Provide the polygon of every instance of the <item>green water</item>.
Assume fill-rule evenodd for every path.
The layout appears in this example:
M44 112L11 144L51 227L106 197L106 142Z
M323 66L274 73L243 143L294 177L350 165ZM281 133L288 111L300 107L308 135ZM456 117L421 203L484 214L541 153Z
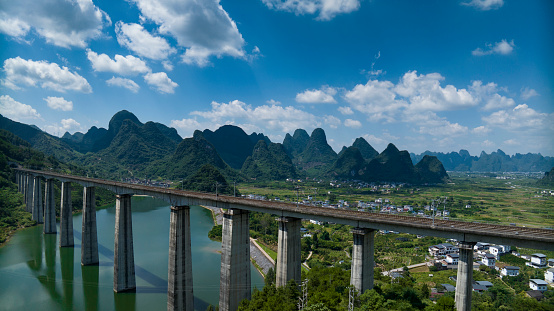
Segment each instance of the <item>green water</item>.
M59 235L44 235L42 225L22 230L16 233L8 244L0 249L0 310L167 310L167 281L170 209L166 202L144 197L133 198L132 207L135 264L136 268L136 293L124 293L114 294L113 289L113 259L115 212L115 207L99 210L96 215L97 219L100 264L96 266L80 266L82 215L73 216L75 240L75 248L59 248ZM205 310L209 304L216 305L219 299L220 255L221 243L212 241L206 235L213 225L210 211L194 205L191 209L191 224L193 272L195 310ZM252 287L263 288L264 280L252 265Z

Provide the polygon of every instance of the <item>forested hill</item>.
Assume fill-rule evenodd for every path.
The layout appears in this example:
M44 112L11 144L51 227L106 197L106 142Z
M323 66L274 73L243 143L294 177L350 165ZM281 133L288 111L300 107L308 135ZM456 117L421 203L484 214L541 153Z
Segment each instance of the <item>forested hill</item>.
M471 156L468 151L463 149L458 152L453 152L447 153L426 151L419 155L412 153L410 155L413 163L415 164L421 161L425 155L429 155L437 157L447 171L461 171L484 172L545 172L550 170L554 165L554 157L544 156L540 154L534 154L530 153L524 154L516 153L515 155L509 156L499 149L495 152L488 154L483 151L479 156Z

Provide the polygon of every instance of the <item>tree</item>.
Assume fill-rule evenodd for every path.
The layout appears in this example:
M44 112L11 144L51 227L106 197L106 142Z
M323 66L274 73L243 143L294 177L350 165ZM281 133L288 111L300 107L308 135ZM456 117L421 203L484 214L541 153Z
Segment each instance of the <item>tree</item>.
M453 297L443 296L437 302L434 309L436 311L454 311L455 309L455 303Z
M372 290L366 290L363 294L359 296L359 299L361 307L357 310L363 311L367 311L380 310L384 307L384 303L386 302L385 298L381 295L374 289L370 289Z
M273 268L269 268L269 269L265 277L265 286L270 286L274 284L275 282L276 276L275 272Z
M303 309L303 311L331 311L329 308L322 303L316 303L318 304L314 304L310 305Z

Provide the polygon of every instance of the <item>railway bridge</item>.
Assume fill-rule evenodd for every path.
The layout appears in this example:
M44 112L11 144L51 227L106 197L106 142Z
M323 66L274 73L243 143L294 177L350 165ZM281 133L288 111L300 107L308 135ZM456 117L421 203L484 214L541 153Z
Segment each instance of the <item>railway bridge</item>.
M360 293L373 287L374 248L374 230L385 230L455 239L459 241L460 253L455 298L457 310L471 310L473 247L477 241L554 251L554 230L423 218L343 210L286 203L254 200L235 197L124 183L115 181L18 168L15 172L19 190L24 194L27 211L31 212L34 220L44 224L44 234L56 233L56 224L53 180L61 181L60 230L60 247L73 247L73 238L71 197L71 184L77 184L84 187L81 258L82 265L98 264L98 248L96 226L95 187L104 188L116 193L116 214L114 248L114 292L130 291L136 289L131 211L131 195L147 195L166 201L171 205L169 261L168 270L168 310L193 310L193 293L189 205L200 205L214 206L224 209L219 309L223 311L236 310L240 301L250 297L250 257L248 212L253 211L277 215L279 223L276 286L283 286L290 280L295 280L299 285L301 278L301 219L312 219L352 226L353 241L351 283ZM43 179L45 184L43 204L42 185Z

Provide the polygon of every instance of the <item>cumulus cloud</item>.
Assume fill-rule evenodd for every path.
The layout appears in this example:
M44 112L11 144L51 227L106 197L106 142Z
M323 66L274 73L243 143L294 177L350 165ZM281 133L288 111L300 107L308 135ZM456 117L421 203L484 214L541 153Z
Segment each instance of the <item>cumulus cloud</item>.
M499 88L497 84L492 82L484 85L481 81L473 81L471 86L469 88L473 95L480 101L484 103L483 109L486 110L503 109L515 106L515 102L513 99L499 94L500 91L506 91L503 89Z
M408 103L402 99L398 98L393 89L395 85L389 81L369 80L365 85L359 84L345 94L346 101L350 103L353 109L368 115L369 119L373 121L378 121L382 120L387 122L391 122L395 121L395 115L404 108L408 106Z
M125 56L120 55L116 54L113 60L106 54L100 54L100 55L89 49L87 49L87 57L91 63L94 70L101 72L113 72L122 75L135 75L150 72L150 68L146 64L145 62L138 58L131 55Z
M54 0L46 1L24 0L16 1L3 1L0 16L0 32L20 40L22 40L33 28L37 34L46 40L47 43L66 48L73 47L78 47L83 48L87 46L87 41L100 37L102 34L102 30L105 25L111 25L111 21L108 15L93 4L92 0Z
M320 124L314 115L290 106L284 107L280 105L263 105L254 107L238 100L235 100L228 103L222 103L212 102L210 111L197 111L191 112L191 115L199 116L208 119L211 124L230 124L250 124L259 128L286 133L291 132L299 128L312 128L320 126Z
M146 83L161 93L168 93L173 94L175 88L179 85L174 82L169 78L165 72L159 72L157 73L149 73L144 76Z
M408 109L418 111L444 111L461 109L474 106L478 103L466 89L458 89L450 84L442 88L440 84L445 78L438 73L432 73L424 75L418 75L416 71L408 71L401 79L395 88L395 92L400 95L409 99L410 104Z
M20 121L26 119L37 119L41 117L39 113L33 108L29 105L23 104L15 100L8 95L0 95L0 114L6 117L16 121Z
M73 103L74 102L65 100L63 97L54 97L50 96L46 98L43 99L47 102L48 107L55 110L68 111L72 111L73 109Z
M353 12L358 10L360 6L360 0L262 0L267 7L271 9L283 11L291 12L297 15L302 15L309 14L307 15L319 14L316 18L318 20L327 21L333 19L336 15Z
M185 63L204 66L209 64L209 57L213 55L219 57L227 55L241 58L245 56L244 46L245 42L235 23L217 0L194 1L190 0L130 0L137 5L144 18L159 25L159 33L172 36L176 39L179 46L187 48L182 58Z
M342 106L337 109L341 114L346 115L350 115L354 114L353 110L350 107L346 106Z
M491 131L490 128L489 128L485 126L479 126L471 130L472 133L478 135L483 135L487 134Z
M115 24L115 30L118 43L123 46L134 52L140 56L156 60L164 60L170 55L176 53L176 49L170 46L168 42L163 37L154 36L147 31L142 25L133 23L127 24L120 21Z
M279 101L273 100L275 99L269 99L271 100L267 100L266 103L270 105L281 105L281 102Z
M495 145L494 142L493 142L489 140L486 140L484 141L480 144L484 147L491 147Z
M92 89L87 80L77 73L71 72L66 66L61 67L57 64L44 61L25 60L19 57L6 59L3 67L6 77L2 82L4 85L12 89L17 90L24 86L42 87L42 88L54 90L59 92L74 91L85 93L91 93Z
M486 49L478 48L472 51L472 55L477 56L481 56L495 54L506 55L511 54L515 46L514 42L513 40L509 42L507 40L503 39L502 41L498 42L497 41L494 45L490 44L486 44Z
M462 5L471 6L483 11L493 10L494 9L498 9L503 6L504 2L503 0L473 0L469 2L462 3Z
M492 126L496 126L507 130L516 132L523 130L537 130L537 131L549 129L550 123L554 115L549 115L546 113L539 112L531 108L526 104L521 104L510 110L503 110L492 113L489 117L483 117L483 121Z
M351 119L347 119L344 121L344 125L347 127L354 128L361 128L362 124L360 121Z
M451 137L460 136L468 133L468 128L458 123L452 123L444 118L437 115L433 112L425 112L427 113L414 114L406 113L403 121L416 124L419 128L418 132L422 134L427 134L433 136Z
M331 103L337 103L333 96L336 95L337 91L336 89L328 86L324 86L318 90L307 90L303 92L296 95L296 101L300 103L314 104L323 103L327 104Z
M341 125L341 120L334 116L330 115L327 115L323 117L325 124L327 124L330 128L334 129L338 128L339 125Z
M140 86L132 80L130 79L123 78L117 77L112 77L112 78L106 81L106 83L110 86L116 86L125 88L129 90L134 93L138 92L140 88Z
M537 92L537 91L528 87L526 87L521 89L521 93L520 97L524 100L528 100L533 97L541 95Z
M193 131L201 128L201 124L195 119L184 119L180 120L173 120L170 122L170 126L174 128L180 129L180 130L192 133Z
M45 126L44 130L52 135L60 136L64 134L62 133L69 132L75 132L81 130L81 124L75 120L71 118L67 119L62 119L60 123L62 124L57 123Z

